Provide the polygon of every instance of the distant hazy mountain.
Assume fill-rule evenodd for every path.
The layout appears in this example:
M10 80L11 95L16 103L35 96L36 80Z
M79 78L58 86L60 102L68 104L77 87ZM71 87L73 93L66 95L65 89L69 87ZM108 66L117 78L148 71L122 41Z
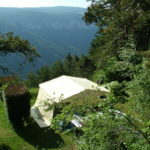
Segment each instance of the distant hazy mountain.
M36 68L35 66L34 70L38 69L41 66L45 64L49 64L59 59L64 57L68 52L79 55L87 53L90 43L96 31L96 27L94 25L90 26L87 26L82 19L84 13L86 9L82 8L68 7L43 7L39 8L0 8L0 33L12 32L16 35L18 35L30 41L37 49L41 56L41 58L37 62ZM10 66L14 71L16 68L16 64L21 58L15 55L10 56L2 59L5 59L4 64ZM28 65L23 72L28 72L34 68ZM13 61L15 57L15 62Z

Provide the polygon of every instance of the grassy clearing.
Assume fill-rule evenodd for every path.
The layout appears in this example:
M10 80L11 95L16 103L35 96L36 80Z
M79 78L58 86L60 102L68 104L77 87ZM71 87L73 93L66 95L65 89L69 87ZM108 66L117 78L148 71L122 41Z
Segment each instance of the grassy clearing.
M33 104L34 105L35 102L37 97L38 92L38 88L30 88L29 91L30 92L32 97L30 102L32 107Z
M30 122L26 127L18 128L13 128L8 121L6 117L2 101L0 101L0 144L4 144L11 148L9 149L12 150L75 150L75 144L74 146L72 137L64 135L60 133L57 133L49 128L43 129L39 128L35 122L31 121ZM33 88L35 89L30 89L30 91L32 95L31 105L33 105L36 99L38 89Z

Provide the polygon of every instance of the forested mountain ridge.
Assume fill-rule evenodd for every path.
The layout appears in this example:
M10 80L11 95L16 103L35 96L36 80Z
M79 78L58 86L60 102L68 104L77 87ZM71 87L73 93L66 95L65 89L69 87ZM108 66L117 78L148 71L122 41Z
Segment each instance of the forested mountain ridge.
M40 61L37 61L36 69L37 69L44 64L50 64L55 61L62 58L69 52L73 54L77 54L78 55L87 53L91 40L94 36L96 29L95 25L87 26L82 19L85 10L84 8L64 7L43 7L39 8L0 8L0 32L3 33L12 32L16 35L18 35L27 40L35 47L41 56ZM19 57L10 55L12 56L4 59L7 60L3 62L9 66L14 69L15 64L11 63L14 59L14 57L17 62L21 61ZM31 68L31 67L27 66L24 70Z

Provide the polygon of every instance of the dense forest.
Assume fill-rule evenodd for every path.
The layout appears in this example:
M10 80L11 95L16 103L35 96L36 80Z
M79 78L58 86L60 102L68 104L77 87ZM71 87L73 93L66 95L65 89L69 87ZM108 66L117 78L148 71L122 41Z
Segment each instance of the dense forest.
M54 118L52 128L56 130L60 130L67 134L70 133L74 135L77 147L80 150L150 150L150 8L150 0L91 0L91 6L89 6L82 19L88 24L96 24L98 30L87 55L78 56L68 53L64 60L60 60L56 62L51 66L45 66L43 67L35 73L30 73L25 83L30 87L36 87L40 83L52 79L61 75L65 75L85 77L110 88L110 92L104 97L99 100L94 100L94 97L84 97L80 103L77 99L73 102L61 103L53 106L53 109L59 110ZM84 125L78 135L75 130L64 130L59 124L60 120L62 120L67 124L72 116L72 115L78 112L86 117ZM100 113L103 115L98 115ZM35 56L38 56L34 53Z

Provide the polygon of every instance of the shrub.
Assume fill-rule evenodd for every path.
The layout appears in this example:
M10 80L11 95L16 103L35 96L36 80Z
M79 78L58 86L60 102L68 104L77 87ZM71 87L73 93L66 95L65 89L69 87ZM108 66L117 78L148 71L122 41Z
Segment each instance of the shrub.
M29 117L30 113L30 100L31 96L27 89L24 85L15 83L13 84L8 85L6 89L5 90L5 97L6 107L8 118L13 124L14 125L22 125L25 120Z
M16 81L16 77L14 76L3 76L5 77L0 77L0 87L1 87L5 84L11 82Z

